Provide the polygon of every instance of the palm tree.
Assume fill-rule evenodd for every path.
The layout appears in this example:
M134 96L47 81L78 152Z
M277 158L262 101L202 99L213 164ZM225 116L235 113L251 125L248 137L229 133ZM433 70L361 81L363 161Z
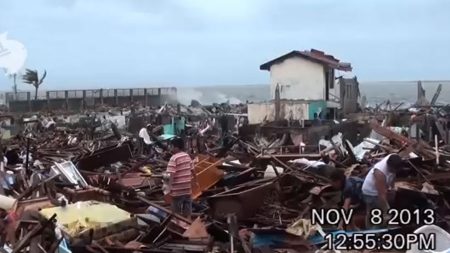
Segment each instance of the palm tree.
M22 78L25 83L33 85L35 88L35 100L37 100L38 90L39 87L43 82L47 74L47 73L44 69L44 73L40 79L37 70L34 70L26 69L26 73L22 76Z
M16 97L17 94L17 74L15 74L17 73L13 74L13 79L14 83L13 90Z

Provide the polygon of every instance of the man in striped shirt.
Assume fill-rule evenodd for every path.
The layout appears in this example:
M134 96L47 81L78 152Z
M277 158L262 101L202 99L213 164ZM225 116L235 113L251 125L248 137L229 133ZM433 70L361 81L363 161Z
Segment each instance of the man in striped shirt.
M184 151L184 141L180 138L176 138L171 142L173 154L169 161L168 166L166 172L170 175L169 182L170 191L169 194L172 199L172 211L190 219L191 214L192 210L192 200L191 196L192 192L192 179L196 177L193 167L193 162L189 155Z

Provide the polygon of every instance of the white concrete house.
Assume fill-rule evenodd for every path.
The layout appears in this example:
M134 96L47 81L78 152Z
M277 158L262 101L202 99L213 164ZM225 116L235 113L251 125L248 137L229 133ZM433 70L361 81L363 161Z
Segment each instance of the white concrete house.
M302 119L309 120L317 117L324 118L330 115L334 116L338 108L340 108L340 99L341 93L338 86L335 81L336 71L342 71L347 72L352 70L351 64L342 62L332 56L318 50L312 49L309 51L293 51L265 63L260 66L260 70L266 70L270 72L270 86L271 98L275 100L275 92L277 85L279 88L281 104L279 117L286 119L300 120ZM272 120L273 118L275 107L272 102L248 105L249 123L261 123L261 119ZM294 104L297 104L296 109L292 109Z
M333 95L338 95L339 93L333 94L335 79L335 70L348 71L352 70L350 63L344 63L332 56L318 50L313 49L310 51L293 51L263 64L260 67L261 70L266 70L270 72L271 97L274 98L276 85L280 86L280 98L284 99L323 100L330 101Z

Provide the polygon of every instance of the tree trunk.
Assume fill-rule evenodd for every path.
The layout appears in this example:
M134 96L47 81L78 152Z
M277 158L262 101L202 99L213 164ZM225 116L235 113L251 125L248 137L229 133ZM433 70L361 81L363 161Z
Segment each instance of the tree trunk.
M38 86L35 86L35 100L37 100L38 94Z
M16 81L17 77L17 74L14 74L13 76L14 84L14 88L13 86L15 97L17 94L17 79Z

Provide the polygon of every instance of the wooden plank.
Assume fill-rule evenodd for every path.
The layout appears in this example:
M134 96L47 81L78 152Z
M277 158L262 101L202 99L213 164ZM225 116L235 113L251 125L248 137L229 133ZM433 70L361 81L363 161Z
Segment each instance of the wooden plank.
M435 124L438 130L442 140L443 140L446 145L448 142L447 137L446 139L447 135L442 124L437 120L436 119Z
M199 197L202 193L204 191L210 188L215 185L218 181L222 179L224 175L223 171L216 167L223 163L223 159L219 159L213 163L207 163L210 165L205 168L205 162L201 161L200 164L196 164L194 169L196 174L197 182L192 181L192 198L195 199Z
M300 154L297 153L293 154L288 154L270 155L271 154L263 155L259 155L255 158L266 159L271 159L274 157L278 158L279 159L292 159L307 158L315 160L321 158L321 154L317 153L309 154Z
M407 150L409 147L413 147L415 151L426 159L431 159L429 152L426 151L426 149L432 149L432 147L428 144L426 142L413 140L406 137L402 135L398 134L391 130L385 127L379 125L377 121L373 119L370 123L371 128L377 133L394 142L397 146L401 147L405 147Z

